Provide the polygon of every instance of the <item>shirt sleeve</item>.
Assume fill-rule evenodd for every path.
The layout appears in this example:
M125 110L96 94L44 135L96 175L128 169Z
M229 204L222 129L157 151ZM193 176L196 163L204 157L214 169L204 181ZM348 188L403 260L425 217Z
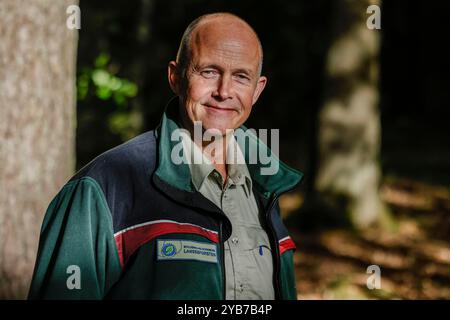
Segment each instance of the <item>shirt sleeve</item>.
M101 188L93 178L84 177L80 179L67 183L50 204L46 212L42 226L40 236L39 247L34 272L28 298L33 299L102 299L113 285L119 279L121 272L121 267L114 238L111 214Z

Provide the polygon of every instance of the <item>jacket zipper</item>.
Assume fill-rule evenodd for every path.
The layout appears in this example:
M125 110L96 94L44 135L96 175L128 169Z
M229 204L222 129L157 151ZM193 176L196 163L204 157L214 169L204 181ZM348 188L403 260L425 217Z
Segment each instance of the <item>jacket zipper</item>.
M219 238L221 254L221 264L222 282L222 286L223 300L226 300L226 280L225 267L225 263L224 259L225 259L224 249L224 245L222 233L222 221L220 221L219 224Z
M285 191L281 194L275 194L266 212L266 219L268 223L268 226L271 232L271 237L273 241L275 254L273 255L274 269L274 281L275 299L282 299L282 293L280 283L280 265L279 246L278 239L270 217L270 214L274 206L274 205L281 195L294 189L298 184Z
M270 214L279 196L275 196L271 202L266 213L266 219L268 223L268 226L270 230L273 245L274 253L272 257L274 265L274 283L275 295L275 299L282 299L279 277L280 269L280 265L279 248L276 234L274 229L270 218Z

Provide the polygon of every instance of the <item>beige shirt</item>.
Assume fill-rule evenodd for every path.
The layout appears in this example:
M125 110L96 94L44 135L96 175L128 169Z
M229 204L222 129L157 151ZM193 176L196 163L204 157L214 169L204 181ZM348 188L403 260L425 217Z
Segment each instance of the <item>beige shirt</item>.
M222 210L232 223L232 233L229 239L224 243L225 251L226 300L256 299L274 299L272 255L268 236L261 223L262 219L252 189L252 180L240 149L234 137L229 140L228 149L236 151L227 153L227 163L228 178L225 186L221 175L207 157L203 155L201 149L189 138L183 140L183 149L186 155L190 155L189 166L194 186L200 193ZM235 162L230 164L233 154ZM197 157L196 163L194 163L194 157ZM199 159L203 161L198 165Z

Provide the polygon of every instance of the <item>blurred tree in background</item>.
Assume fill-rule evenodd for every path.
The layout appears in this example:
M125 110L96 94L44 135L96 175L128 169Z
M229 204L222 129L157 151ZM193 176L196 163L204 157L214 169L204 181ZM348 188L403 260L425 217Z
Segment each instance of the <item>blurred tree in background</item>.
M318 148L319 146L318 168L316 180L316 194L323 198L324 206L315 206L321 210L332 210L337 215L348 219L353 226L366 227L376 222L380 222L382 216L387 214L379 194L381 175L379 157L381 134L378 82L379 76L379 61L380 31L369 29L366 24L368 17L366 11L369 6L374 4L380 6L380 2L372 1L337 0L333 2L332 31L330 47L327 56L324 90L324 101L319 116Z
M44 213L50 201L73 173L75 166L75 77L77 30L69 30L66 26L66 7L77 2L72 0L52 2L41 0L29 2L6 0L0 3L0 140L0 298L26 298L36 256L39 232Z

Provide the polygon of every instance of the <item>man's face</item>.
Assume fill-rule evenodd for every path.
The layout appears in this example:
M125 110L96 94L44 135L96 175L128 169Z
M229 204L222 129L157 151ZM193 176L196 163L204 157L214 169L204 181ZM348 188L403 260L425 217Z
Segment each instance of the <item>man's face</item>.
M227 129L235 129L244 123L250 115L253 105L257 100L265 85L267 79L258 75L260 59L259 45L254 35L243 26L233 25L229 30L221 25L215 25L213 21L199 28L192 34L192 55L186 74L186 82L180 86L181 79L175 78L176 85L171 88L177 87L185 111L184 116L191 126L194 121L201 121L205 130L213 128L220 130L223 135ZM171 62L173 70L176 66L176 62ZM169 82L171 77L169 64Z

